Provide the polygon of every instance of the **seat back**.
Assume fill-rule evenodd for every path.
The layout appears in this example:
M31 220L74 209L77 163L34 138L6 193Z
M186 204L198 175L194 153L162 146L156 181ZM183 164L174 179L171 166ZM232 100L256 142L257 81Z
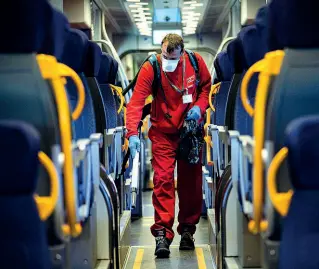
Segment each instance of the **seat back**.
M228 91L226 112L225 125L230 130L234 130L234 120L235 108L236 98L241 79L246 65L243 50L242 44L238 37L236 39L232 40L229 44L227 48L227 52L232 68L234 72L231 82L229 91Z
M233 70L228 57L227 52L223 51L217 57L215 61L215 66L217 77L221 84L217 95L216 95L214 100L215 106L216 111L215 111L213 123L220 126L224 126L225 124L226 110L226 106L227 98L230 87L232 77L233 73Z
M2 34L10 39L6 42L2 42L0 46L0 119L5 119L20 120L28 123L35 127L40 134L41 140L41 150L49 156L55 162L56 167L60 167L58 157L61 145L59 127L55 99L49 84L44 80L40 71L35 52L45 52L58 57L64 44L62 40L68 25L64 15L53 9L47 1L31 0L33 1L18 1L12 6L11 1L6 2L0 13L1 17L7 17L7 14L16 14L17 16L10 27L3 29ZM62 243L63 236L62 231L62 225L64 222L64 217L63 203L60 199L55 212L59 212L47 221L48 242L50 246ZM50 189L49 179L45 170L40 166L38 177L37 188L37 194L48 196ZM58 42L46 43L43 40L50 37L50 40L58 39ZM17 4L23 12L17 14ZM11 35L13 30L14 36ZM34 16L35 13L39 15Z
M117 109L115 97L109 85L110 82L112 78L111 79L112 71L112 64L113 60L111 56L108 54L103 52L102 55L101 60L101 64L99 72L97 79L99 83L103 100L105 105L107 120L107 128L115 128L117 125Z
M269 46L280 48L280 46L287 47L281 67L280 74L276 77L270 92L267 110L266 125L266 134L265 138L272 146L272 151L276 154L284 145L284 134L288 124L294 119L306 115L319 113L319 109L318 105L319 99L319 93L317 90L319 82L318 74L319 70L319 40L312 36L308 36L308 30L305 30L305 38L299 37L298 43L292 31L286 27L292 24L295 19L294 15L300 14L295 10L298 6L301 10L305 7L297 1L284 1L288 8L282 13L277 9L281 7L281 1L274 1L269 5L270 33ZM291 186L286 161L281 167L278 173L278 187L280 191L287 191ZM276 213L270 218L273 220L270 225L269 236L272 240L279 241L281 234L281 219ZM311 29L313 23L316 23L317 16L311 18L314 22L309 26L309 19L300 22L305 29ZM317 4L313 3L308 6L310 14ZM290 9L295 12L287 13ZM273 214L269 212L269 217ZM315 36L317 34L311 33Z
M318 223L319 219L318 209L319 205L319 179L317 171L317 166L319 159L319 115L311 116L302 117L291 122L288 126L286 132L286 145L289 151L288 156L288 165L290 177L294 192L292 198L287 216L283 219L282 230L283 230L279 257L279 268L282 269L306 268L313 269L317 268L319 263L318 249L319 229ZM298 241L298 247L295 246Z
M38 159L38 153L40 149L40 135L32 126L24 122L18 121L0 120L0 167L1 171L0 184L0 208L1 212L0 233L0 250L1 266L4 268L25 268L29 269L33 268L46 269L50 269L50 258L48 248L45 225L40 219L37 206L35 202L34 195L37 183L39 162Z
M62 62L70 67L78 73L81 79L84 86L85 92L85 105L82 113L79 119L72 123L75 131L74 137L77 139L89 138L91 134L96 133L96 126L94 110L93 103L91 95L85 76L83 75L84 67L84 59L86 55L88 47L88 40L85 34L80 31L81 30L71 29L67 35L62 58ZM78 95L76 87L72 79L68 78L67 81L67 90L69 99L73 110L74 110L78 99Z

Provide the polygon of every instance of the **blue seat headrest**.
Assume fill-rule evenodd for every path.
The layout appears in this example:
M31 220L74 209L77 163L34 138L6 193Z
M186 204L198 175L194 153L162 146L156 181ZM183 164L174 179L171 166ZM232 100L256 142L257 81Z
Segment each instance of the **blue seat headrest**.
M26 195L33 194L36 188L38 168L38 153L40 149L40 138L39 134L32 126L20 121L0 120L0 168L1 172L0 183L0 195Z
M101 63L99 73L97 79L100 84L108 84L109 82L109 76L111 68L112 63L112 59L108 57L107 53L103 52L101 58Z
M233 40L232 40L227 47L227 53L233 69L235 73L242 73L247 65L245 61L245 59L242 45L241 41L237 38Z
M29 1L21 0L15 1L1 1L0 18L0 24L2 25L1 34L4 39L0 44L0 53L27 53L38 52L43 42L45 35L45 26L47 22L45 12L46 5L50 5L47 1L39 0L31 0Z
M39 53L42 53L55 56L59 62L62 57L64 47L68 32L70 28L69 23L67 19L64 14L59 11L48 5L46 9L46 18L47 22L45 26L46 33L45 38L43 44L40 49Z
M114 84L115 84L117 74L118 70L118 63L115 59L110 56L108 56L112 58L111 72L110 75L109 79L109 83Z
M86 57L86 61L84 71L86 76L89 77L97 77L99 73L102 52L100 47L95 43L91 41L89 41L88 49Z
M261 37L257 31L257 29L255 25L251 25L242 29L238 35L239 39L241 40L244 54L245 58L245 62L247 65L245 68L247 69L255 63L263 58L266 52L265 46L263 45L263 41Z
M255 24L258 31L262 31L266 28L268 27L268 13L269 7L268 5L264 5L266 6L262 6L258 11L255 20Z
M234 72L227 53L226 51L222 51L221 54L220 52L216 58L216 66L218 67L216 71L217 75L221 82L222 81L230 81Z
M286 144L289 150L288 156L290 173L293 186L297 189L305 189L312 190L319 189L318 162L319 164L319 115L315 116L307 116L296 119L289 124L286 130Z
M319 1L314 0L310 1L292 0L273 0L269 5L269 48L272 50L288 48L314 48L319 46L319 34L318 30L319 18L318 14L319 6Z
M85 63L89 44L87 36L81 31L76 29L70 29L67 36L65 44L62 58L62 62L72 68L75 72L79 73L84 71Z

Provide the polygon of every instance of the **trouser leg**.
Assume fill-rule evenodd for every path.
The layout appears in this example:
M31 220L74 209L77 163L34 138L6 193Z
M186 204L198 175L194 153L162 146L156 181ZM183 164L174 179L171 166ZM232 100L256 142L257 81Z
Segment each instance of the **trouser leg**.
M197 165L190 164L182 160L178 160L177 166L178 176L177 185L177 189L179 200L179 211L178 218L179 224L177 230L180 235L186 227L190 233L194 234L196 230L196 224L198 224L201 215L203 198L202 189L202 165L200 161Z
M154 174L153 180L154 186L152 199L155 212L154 218L155 222L151 229L152 234L156 236L158 230L165 228L167 239L173 240L174 236L174 232L172 228L174 223L175 211L175 198L174 175L174 171L176 160L176 150L178 143L178 136L174 135L169 135L162 133L151 127L149 133L149 137L152 142L152 152L153 156L152 163Z

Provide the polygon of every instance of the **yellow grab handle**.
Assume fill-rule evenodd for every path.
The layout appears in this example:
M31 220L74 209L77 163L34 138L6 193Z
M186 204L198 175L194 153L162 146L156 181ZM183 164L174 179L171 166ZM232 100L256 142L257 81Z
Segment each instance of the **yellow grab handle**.
M61 147L64 154L63 174L64 176L64 185L68 224L62 227L64 234L69 235L71 234L74 237L78 236L82 231L82 226L77 221L77 214L75 189L75 185L73 171L73 164L72 143L70 113L68 100L64 85L65 81L61 77L59 65L55 57L41 54L42 55L37 55L37 60L43 79L50 80L55 98L57 107L58 116L61 141Z
M264 187L264 180L263 175L264 165L262 156L262 152L264 145L264 132L265 126L266 106L270 82L271 77L279 74L284 54L283 50L266 53L264 60L264 67L259 76L259 81L256 94L254 114L253 130L255 141L255 145L253 154L254 158L253 163L254 167L253 172L253 218L249 224L249 229L252 233L256 234L267 229L267 222L262 220L263 199L264 195L263 191Z
M276 154L271 163L268 170L268 190L270 199L275 209L279 212L281 216L286 216L288 212L292 197L293 193L293 190L289 190L288 192L284 193L278 193L277 191L276 182L276 178L277 172L282 163L286 158L288 155L288 148L284 147Z
M211 90L209 94L209 105L213 112L214 111L215 113L215 108L212 103L212 95L216 95L218 93L221 83L220 81L219 83L217 83L211 86Z
M46 170L49 176L50 180L50 190L51 188L50 196L46 197L40 197L36 193L34 197L38 208L40 219L44 221L47 220L50 215L51 215L55 208L58 200L59 192L59 183L58 174L53 162L51 160L44 152L39 152L38 155L39 160Z
M76 73L76 72L69 67L61 63L58 64L60 75L64 77L70 77L74 82L76 86L78 93L78 99L76 107L72 113L72 118L73 120L77 120L80 116L84 108L85 102L85 92L83 84L80 78Z
M124 103L125 99L122 93L122 88L111 84L109 84L113 92L114 95L114 90L120 98L120 102L121 100L120 106L117 112L119 114L123 108L124 107Z
M243 106L247 113L252 117L254 113L254 109L249 102L248 95L248 85L253 75L258 72L262 72L265 67L265 59L263 59L257 62L249 68L242 80L241 89L241 98Z
M210 136L208 135L207 134L207 129L211 122L211 110L209 107L206 111L206 124L204 126L204 130L206 135L205 135L204 139L206 143L206 157L207 165L212 167L213 163L211 159L211 153L212 141Z

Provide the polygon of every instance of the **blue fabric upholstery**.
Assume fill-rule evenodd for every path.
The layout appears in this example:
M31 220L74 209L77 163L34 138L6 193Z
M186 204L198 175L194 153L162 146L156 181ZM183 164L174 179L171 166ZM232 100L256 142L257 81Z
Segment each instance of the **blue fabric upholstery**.
M289 124L286 131L286 144L289 149L288 160L289 171L294 191L288 214L283 221L283 231L279 259L279 269L297 269L301 268L314 269L318 268L319 264L318 248L319 232L319 184L317 167L319 159L319 115L315 116L308 116L297 119Z
M75 136L77 139L84 138L89 138L90 134L95 133L96 131L95 117L92 98L86 79L83 73L84 62L88 51L88 40L85 35L79 30L75 30L71 29L68 34L64 49L63 55L62 62L78 72L84 86L86 96L84 109L79 119L73 123L75 131ZM67 81L67 88L68 94L72 109L74 110L76 105L78 96L77 92L76 87L72 80L68 78Z
M233 68L228 57L227 52L223 51L217 55L214 65L215 65L216 72L217 76L221 83L219 91L214 100L215 109L216 109L214 118L213 119L213 123L220 126L224 126L225 124L226 106L227 98L230 87L230 82L232 78L233 72Z
M99 74L99 68L100 70L102 52L99 46L95 43L91 41L89 41L88 49L87 53L86 62L84 69L84 72L87 77L97 77Z
M255 25L258 33L260 37L261 41L259 44L259 47L260 51L267 52L269 51L268 44L268 36L269 18L268 19L269 6L267 5L265 5L258 10L255 20Z
M270 21L269 34L269 45L271 50L282 49L287 47L292 48L313 48L319 46L319 38L318 27L319 19L318 14L319 6L319 2L314 0L304 2L299 0L273 0L269 6L269 17Z
M99 71L98 80L100 84L100 88L103 99L105 106L107 118L107 127L110 128L115 128L117 125L117 113L115 97L113 94L111 89L109 85L110 81L110 77L114 76L113 75L111 70L112 68L113 62L113 58L107 54L103 52L101 59L101 66Z
M39 52L45 54L52 55L56 57L58 61L61 61L62 56L64 47L65 41L67 37L69 29L69 23L67 19L64 14L48 5L46 9L46 18L47 22L45 26L46 35L43 43Z
M233 69L233 67L230 62L227 52L224 51L220 53L219 54L216 59L216 67L217 65L219 70L218 78L222 81L230 81L234 72Z
M116 80L116 78L118 70L118 63L113 57L112 60L111 71L109 79L109 83L114 84L115 84ZM109 57L111 57L110 55Z
M84 71L84 67L86 62L86 57L89 45L87 36L81 31L76 29L70 29L66 41L62 59L62 62L72 68L75 72L79 73Z
M35 192L37 181L38 168L39 164L37 155L40 148L40 137L37 131L31 126L19 121L0 121L0 167L1 171L0 184L0 209L1 213L0 232L0 253L1 265L3 268L50 269L50 260L44 224L40 219L38 214L38 210L33 196Z
M231 41L227 47L227 53L232 66L234 72L237 73L242 73L245 69L247 66L244 56L244 54L242 44L238 37L237 38Z
M1 3L0 16L0 24L2 25L1 32L2 37L5 38L5 42L0 42L0 53L28 53L37 52L41 47L45 34L45 26L47 21L45 11L46 7L49 5L47 1L39 0L31 0L29 1L20 0L16 1L4 1Z

